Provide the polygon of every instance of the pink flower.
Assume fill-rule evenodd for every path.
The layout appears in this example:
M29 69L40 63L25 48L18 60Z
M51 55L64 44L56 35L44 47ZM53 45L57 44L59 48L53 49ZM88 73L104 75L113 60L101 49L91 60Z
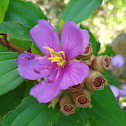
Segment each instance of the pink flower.
M74 85L76 85L82 82L89 74L89 69L87 65L79 62L75 59L74 58L81 54L85 52L87 45L88 47L90 37L88 31L86 30L81 30L74 22L70 21L66 22L63 27L61 33L61 44L59 38L59 37L55 29L45 20L38 20L38 25L37 25L30 30L30 35L36 45L46 56L43 57L36 54L31 54L27 52L20 54L18 58L17 59L18 67L18 71L21 76L26 79L32 80L36 80L42 78L46 78L40 82L31 89L30 93L33 97L37 98L38 101L42 103L46 103L50 101L57 96L60 90L65 90Z
M123 108L123 107L121 103L119 101L120 96L126 97L126 84L121 84L121 89L120 89L113 85L110 85L110 89L112 90L113 94L117 100L122 110Z
M113 67L115 67L119 68L123 66L124 64L124 59L122 55L116 55L112 57L112 61Z

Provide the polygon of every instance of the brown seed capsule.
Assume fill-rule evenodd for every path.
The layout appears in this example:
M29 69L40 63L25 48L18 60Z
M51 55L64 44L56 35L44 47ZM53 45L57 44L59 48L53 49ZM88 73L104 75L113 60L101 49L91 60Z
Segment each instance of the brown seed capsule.
M93 50L90 42L88 46L89 47L87 47L85 52L82 54L76 57L78 61L79 60L83 60L81 61L85 60L88 60L91 56L93 52Z
M52 100L50 101L48 107L50 108L51 106L54 110L56 104L58 103L61 98L64 94L64 91L62 90L60 90L59 94Z
M110 69L111 67L112 69L112 62L110 57L108 56L96 56L93 60L91 64L91 68L94 70L99 71L101 73L105 72L105 71Z
M85 79L81 84L75 85L71 87L69 87L69 91L70 90L73 92L77 91L82 90L84 83Z
M85 60L80 62L87 64L85 65L88 65L89 68L91 68L91 64L93 60L95 57L96 56L92 55L89 60Z
M86 89L82 89L81 91L74 92L72 95L72 97L74 101L76 104L76 106L86 108L87 107L91 107L90 100L91 102L91 96L90 92Z
M106 84L106 79L104 78L100 72L96 71L93 70L92 72L91 70L89 75L85 80L85 85L87 89L95 91L93 90L103 90L104 86L105 82Z
M65 95L67 96L63 96L60 100L59 104L60 108L61 113L62 112L67 116L75 112L75 103L73 101L71 96L69 95Z

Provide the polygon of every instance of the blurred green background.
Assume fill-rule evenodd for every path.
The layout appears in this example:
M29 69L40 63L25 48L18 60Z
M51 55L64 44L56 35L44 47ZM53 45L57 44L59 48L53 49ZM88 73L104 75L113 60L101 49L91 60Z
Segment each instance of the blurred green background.
M110 44L113 40L113 39L117 37L118 34L126 32L126 0L116 0L118 1L112 0L104 0L101 6L86 20L80 23L82 24L86 27L90 29L90 30L95 36L98 42L99 41L101 43L102 47L106 44ZM59 18L62 11L67 5L69 1L70 0L25 0L27 1L31 1L39 5L42 10L47 17L50 23L54 26L56 26Z

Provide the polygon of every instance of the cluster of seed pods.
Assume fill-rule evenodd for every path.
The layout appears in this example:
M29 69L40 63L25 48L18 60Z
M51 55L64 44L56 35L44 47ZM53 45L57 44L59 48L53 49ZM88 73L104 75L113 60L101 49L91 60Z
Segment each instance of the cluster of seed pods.
M64 91L61 91L56 98L53 99L50 103L51 106L55 105L59 100L60 111L64 113L64 114L68 116L69 115L75 112L75 108L78 107L87 108L87 107L91 108L92 107L91 102L91 95L90 90L93 91L99 90L103 90L105 84L106 86L107 84L106 80L103 76L102 73L106 71L107 70L109 70L112 66L111 58L108 56L96 56L92 55L93 51L91 44L91 42L88 47L87 47L85 52L82 54L76 57L77 60L81 60L79 61L88 65L90 69L90 73L89 75L81 84L75 85L69 88L66 92L67 95L64 95Z

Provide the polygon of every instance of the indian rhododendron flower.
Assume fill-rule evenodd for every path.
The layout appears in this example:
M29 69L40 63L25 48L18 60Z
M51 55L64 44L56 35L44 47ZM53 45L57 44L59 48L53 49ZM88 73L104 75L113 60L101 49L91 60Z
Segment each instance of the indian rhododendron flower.
M113 72L113 69L114 67L119 68L123 66L124 64L124 59L122 55L116 55L112 57L112 64L113 66L110 70L110 72Z
M126 97L126 85L125 84L121 84L121 89L120 89L113 85L110 85L111 91L112 89L113 94L119 103L119 104L122 110L123 108L123 107L121 103L119 101L120 96L125 97Z
M116 55L112 57L112 61L113 67L115 67L119 68L123 66L124 64L124 59L122 55Z
M60 42L59 36L56 31L52 26L52 25L45 20L38 20L38 25L37 25L30 30L30 35L33 40L38 48L46 55L43 57L36 54L31 54L27 52L20 54L18 58L17 59L18 67L18 71L21 76L26 79L32 80L36 80L42 78L46 78L40 82L31 89L30 93L33 97L37 98L38 101L42 103L46 103L50 101L57 96L60 91L61 90L65 90L72 86L82 83L82 82L89 74L89 68L87 65L76 60L75 57L85 52L86 49L89 44L89 41L90 37L88 31L84 29L84 30L80 29L74 22L70 21L66 22L62 28L61 33L61 40Z

